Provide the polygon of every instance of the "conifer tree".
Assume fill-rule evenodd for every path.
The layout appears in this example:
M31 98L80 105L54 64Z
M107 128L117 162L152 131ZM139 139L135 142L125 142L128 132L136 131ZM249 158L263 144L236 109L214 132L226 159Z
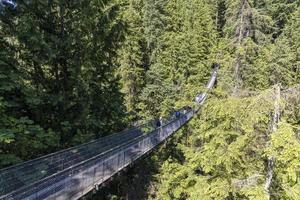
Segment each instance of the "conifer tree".
M299 6L299 1L295 0L266 0L266 6L267 6L271 16L272 17L274 21L276 26L276 30L274 33L273 37L276 38L281 34L285 26L291 17L291 16Z
M120 53L120 57L119 59L120 65L119 74L121 77L122 89L125 95L127 110L130 114L132 119L130 120L137 120L139 97L144 84L144 79L146 70L146 66L145 59L147 55L145 53L146 48L146 44L143 26L143 22L141 10L143 6L142 1L132 0L128 2L128 7L124 8L123 17L125 22L127 26L127 30L124 43Z
M299 28L299 10L291 16L291 20L286 26L282 33L276 40L273 44L268 44L263 48L259 52L259 54L255 60L253 71L253 78L255 75L255 80L253 80L251 84L254 85L258 88L266 88L277 83L281 83L283 87L287 87L299 82L299 58L297 55L297 50L299 47L299 43L300 39L296 33Z
M168 88L163 82L166 77L165 69L158 55L163 51L162 46L162 35L165 30L166 21L165 20L165 6L166 2L162 0L146 0L143 7L142 11L143 21L144 35L146 43L146 57L145 64L147 71L145 79L147 85L143 89L141 96L141 102L139 106L141 111L140 116L144 118L149 118L158 117L158 114L161 109L160 105L166 95Z
M63 148L114 132L123 128L123 121L124 113L122 96L119 91L118 81L115 76L117 52L121 39L123 26L118 17L118 3L111 1L101 1L35 1L31 2L25 1L19 2L17 11L7 10L3 16L1 12L0 31L1 36L0 63L0 96L1 102L0 139L0 167L6 165L4 156L8 155L12 162L33 158Z
M252 78L252 75L255 76L260 74L254 74L250 71L256 68L254 67L252 61L256 59L257 53L263 44L270 42L271 37L273 32L273 23L272 19L267 15L267 11L264 7L261 8L262 1L259 5L256 1L242 0L241 1L229 0L227 2L226 19L226 23L224 27L225 36L230 39L229 45L234 49L233 61L229 64L234 64L233 74L234 74L233 80L234 84L234 88L233 93L238 94L239 88L244 87L251 87L248 80Z
M178 1L174 2L169 2L165 7L165 13L169 13L164 17L166 24L164 31L160 37L161 53L157 55L156 59L158 62L151 65L147 75L147 84L144 89L142 98L149 101L151 98L152 104L147 109L158 113L159 111L165 114L169 112L175 107L179 107L188 104L186 100L190 100L201 88L201 83L205 82L207 76L210 72L211 57L209 57L213 47L216 34L213 25L207 5L201 2L195 1ZM150 105L146 103L145 106Z

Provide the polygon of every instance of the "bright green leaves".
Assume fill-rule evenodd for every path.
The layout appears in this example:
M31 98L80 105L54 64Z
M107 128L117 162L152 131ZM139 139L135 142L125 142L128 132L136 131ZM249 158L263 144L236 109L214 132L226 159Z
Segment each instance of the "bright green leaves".
M264 185L256 185L258 186L243 188L241 191L241 193L244 194L247 199L252 200L267 200L266 197L265 192L263 186ZM245 197L242 197L238 195L237 194L237 198L240 198L241 199Z
M14 141L15 136L14 131L13 131L10 129L2 129L4 128L0 129L0 143L6 143L8 144Z
M226 101L216 101L211 103L209 107L210 109L205 110L203 114L203 119L199 122L200 126L199 132L204 144L202 148L199 160L203 168L206 173L219 173L229 177L245 173L249 168L255 171L260 164L250 167L248 163L254 163L255 159L252 155L251 152L261 151L258 148L264 145L258 143L265 134L260 132L262 128L266 129L268 127L266 119L260 115L266 115L266 107L262 107L257 105L260 99L230 99ZM209 126L204 124L212 124Z
M267 153L271 156L274 156L276 159L276 168L277 183L282 190L275 189L274 194L279 197L284 197L284 199L300 199L299 187L300 188L299 182L300 178L300 140L298 136L299 134L299 129L295 128L286 122L284 121L279 124L279 128L277 132L273 133L271 140L271 146L267 149Z
M166 114L176 108L189 104L196 94L203 90L203 86L210 72L210 64L217 61L221 66L218 78L218 87L213 94L220 99L208 101L199 118L190 122L191 126L184 133L191 135L187 140L181 137L165 155L170 155L170 159L164 163L157 178L160 182L157 194L160 199L266 199L265 183L267 171L267 157L273 155L276 161L274 177L271 192L274 198L297 199L298 179L298 142L299 132L294 129L299 126L299 95L295 94L292 98L280 102L282 118L287 121L279 125L279 132L270 138L272 115L274 111L274 94L270 87L279 83L285 88L299 83L299 15L298 2L282 0L245 0L185 1L181 0L164 2L158 0L145 2L129 1L131 11L126 12L130 29L123 57L124 92L129 103L128 110L136 110L139 116L151 118ZM136 89L138 97L132 95ZM232 93L236 98L230 97ZM140 7L144 8L139 12ZM300 89L295 87L295 91Z
M188 187L190 188L186 191L189 191L189 195L190 194L188 199L194 200L201 199L207 200L212 199L226 199L231 190L228 181L218 177L213 177L209 178L205 177L198 177L200 176L196 177L195 178L193 187Z
M265 181L268 168L266 166L266 158L271 156L275 158L274 176L272 183L271 192L272 198L285 199L299 199L299 173L300 167L299 158L300 154L299 125L297 118L299 97L297 97L297 92L292 93L293 90L284 93L285 98L279 101L281 110L287 110L281 114L282 122L278 124L278 130L270 135L272 130L270 126L271 118L274 109L275 94L273 89L269 89L251 97L237 98L229 98L221 100L216 100L212 99L206 104L199 117L191 121L189 130L193 132L189 137L187 142L182 141L182 145L177 145L177 150L183 152L184 158L179 160L169 158L161 168L163 176L160 180L160 184L163 188L158 190L158 194L167 199L241 199L266 200ZM284 120L288 118L290 122Z
M187 194L186 188L185 185L189 174L187 169L178 164L166 161L162 167L164 174L163 176L159 177L160 180L165 182L163 183L161 190L160 198L165 199L171 199L173 198L180 199L186 196ZM172 174L172 176L171 177L168 175Z

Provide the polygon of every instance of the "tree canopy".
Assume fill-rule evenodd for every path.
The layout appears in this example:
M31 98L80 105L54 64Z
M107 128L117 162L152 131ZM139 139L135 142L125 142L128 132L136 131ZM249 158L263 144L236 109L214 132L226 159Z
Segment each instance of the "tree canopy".
M300 4L298 0L182 0L171 1L157 0L57 0L23 1L19 0L15 9L4 7L0 11L0 168L8 166L62 149L102 137L150 119L156 119L187 105L194 106L194 97L204 91L204 87L210 76L212 63L219 63L221 67L218 73L217 84L205 105L194 119L156 152L142 162L128 174L112 183L107 197L122 199L248 199L285 199L300 199L300 55Z

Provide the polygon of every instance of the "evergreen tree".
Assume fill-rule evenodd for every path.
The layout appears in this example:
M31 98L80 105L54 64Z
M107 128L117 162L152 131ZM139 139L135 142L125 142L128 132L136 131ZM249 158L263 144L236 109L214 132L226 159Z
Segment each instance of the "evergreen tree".
M262 46L270 41L272 34L274 30L273 26L273 20L267 15L267 11L264 6L262 9L263 2L258 3L255 1L241 0L243 1L227 0L226 23L224 27L224 31L226 36L230 40L228 44L234 49L232 56L232 60L229 65L234 65L233 69L227 68L233 72L234 76L232 80L234 84L233 94L238 94L239 88L246 88L250 86L248 78L251 80L252 76L260 75L258 74L253 74L252 70L254 69L253 62L258 54L258 52Z
M141 110L140 115L143 118L150 118L157 117L160 110L160 104L163 100L166 95L167 86L163 85L163 80L166 78L164 72L164 68L158 55L163 51L162 46L162 35L165 30L166 21L165 20L166 11L165 10L165 1L161 0L146 0L144 4L142 11L144 35L146 43L146 57L145 64L147 71L145 79L146 85L143 89L141 96L141 102L139 105L139 109Z
M299 178L296 172L300 154L299 149L299 139L294 138L298 132L294 132L291 124L280 123L278 131L272 134L271 139L271 147L269 143L268 135L270 131L270 117L269 113L274 111L274 94L273 90L267 90L259 95L249 98L232 98L221 100L215 100L206 105L201 116L197 119L193 120L190 126L193 133L189 138L187 145L182 144L177 146L178 151L184 153L184 159L178 159L174 156L170 157L162 166L161 173L158 177L159 182L158 193L159 199L266 199L266 194L264 190L264 180L267 174L267 168L265 164L266 159L266 155L274 155L276 160L275 168L276 174L272 184L271 194L272 198L295 199L299 198L297 179Z
M7 165L6 156L7 154L12 162L33 158L66 147L86 141L124 128L123 123L124 112L122 96L119 91L118 81L115 77L117 51L121 40L123 26L118 17L118 3L109 1L63 1L27 2L23 1L18 4L18 12L8 11L2 16L0 24L1 44L0 57L1 107L0 142L1 166Z
M210 15L208 5L197 1L177 1L175 2L170 2L166 5L165 10L166 16L164 17L166 24L164 31L160 36L161 53L156 56L156 63L153 63L147 73L146 85L141 96L143 102L141 105L146 116L155 116L159 113L163 115L168 113L175 107L180 107L187 104L195 95L201 87L201 83L205 82L207 75L211 72L210 67L211 59L210 54L215 44L214 42L216 35ZM200 86L197 88L193 87L196 85Z
M124 20L127 25L127 31L123 45L122 49L121 49L119 61L120 63L119 75L121 76L122 90L125 95L127 110L130 114L132 119L130 120L136 120L139 110L138 105L139 101L139 97L144 84L145 73L146 69L146 65L145 60L147 56L145 53L146 48L146 44L143 26L142 27L143 22L141 10L143 5L142 6L142 1L131 0L128 4L124 9L123 16Z
M221 65L217 86L209 100L194 119L139 167L133 169L134 175L120 179L123 186L111 192L123 198L146 198L146 186L149 191L149 199L268 199L300 199L299 171L300 149L300 109L299 105L300 61L299 55L300 43L300 5L298 0L178 0L174 1L154 0L106 0L19 1L17 11L5 9L0 15L0 167L4 167L115 132L124 128L126 123L158 118L186 105L191 105L195 96L204 90L204 86L210 75L212 63L217 62Z
M257 88L266 88L277 83L281 83L285 87L290 86L296 83L300 83L299 76L299 57L297 54L300 39L296 31L299 30L299 11L297 11L292 17L290 21L286 26L283 32L273 44L269 44L260 50L259 54L255 60L253 71L253 72L251 84Z
M275 38L277 38L282 32L285 26L289 20L291 16L299 6L299 1L295 0L266 0L267 4L266 5L269 11L272 18L274 19L276 26L277 29L273 36Z

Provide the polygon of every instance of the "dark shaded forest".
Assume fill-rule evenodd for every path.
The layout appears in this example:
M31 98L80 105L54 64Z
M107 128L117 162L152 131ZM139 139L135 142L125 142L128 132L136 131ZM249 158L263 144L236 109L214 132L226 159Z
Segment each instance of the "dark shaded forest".
M31 1L19 0L16 9L5 8L0 10L0 169L53 152L100 138L151 119L156 119L184 106L193 105L194 97L201 92L210 76L212 63L219 63L220 67L217 84L201 111L192 121L153 153L100 189L99 193L89 196L95 199L193 199L209 200L213 199L282 200L300 199L300 8L300 0L178 0L174 1L156 0L47 0Z

